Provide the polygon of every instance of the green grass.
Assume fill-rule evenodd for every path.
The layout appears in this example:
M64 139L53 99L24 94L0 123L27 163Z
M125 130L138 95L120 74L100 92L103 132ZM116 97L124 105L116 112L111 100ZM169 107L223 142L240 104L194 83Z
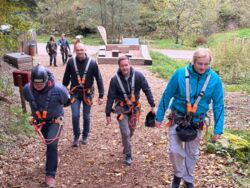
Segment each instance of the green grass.
M86 36L88 37L83 37L81 40L84 44L89 45L99 45L104 44L101 38L102 37L92 36ZM49 39L50 35L41 34L43 35L38 35L37 37L37 41L40 43L46 43ZM70 44L73 44L75 39L73 38L75 37L67 36L66 37ZM60 36L54 36L56 37L56 41L58 41L60 38Z
M161 77L165 79L169 79L173 73L177 68L185 66L187 63L187 61L181 60L174 60L158 52L152 52L151 50L150 54L152 58L153 62L153 64L151 68L150 67L151 71L156 73Z
M163 49L165 48L170 49L193 49L192 47L186 46L179 44L175 44L174 40L168 39L153 39L151 40L150 41L150 46L154 48L158 48Z
M246 84L232 84L228 85L230 84L225 84L225 90L229 92L233 92L238 91L243 92L241 91L246 92L250 97L250 84L248 83L244 83Z
M212 46L219 45L220 42L227 40L231 40L237 38L245 38L250 39L250 28L243 28L235 30L234 31L217 33L212 35L208 38L208 46Z

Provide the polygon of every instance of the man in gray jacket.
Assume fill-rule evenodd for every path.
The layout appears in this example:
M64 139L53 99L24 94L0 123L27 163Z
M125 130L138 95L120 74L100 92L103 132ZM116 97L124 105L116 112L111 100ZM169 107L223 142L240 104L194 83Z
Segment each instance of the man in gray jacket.
M117 114L117 119L120 127L120 131L122 136L122 143L124 148L123 153L125 156L125 164L131 165L132 161L131 138L135 129L136 123L139 118L140 112L140 105L139 101L141 88L143 90L151 107L151 110L154 114L156 111L156 109L153 96L147 81L142 73L133 69L130 65L130 59L126 56L121 56L118 60L119 69L116 75L111 79L109 89L107 102L106 107L106 118L107 124L111 124L111 115L113 103L115 102L115 110Z
M62 127L62 121L64 114L63 107L69 103L69 95L67 90L62 84L55 83L53 75L41 65L39 64L32 69L31 76L31 82L26 84L23 91L25 99L29 102L31 109L33 118L32 123L36 131L40 137L47 146L46 159L46 174L45 179L47 186L51 187L55 187L55 179L58 161L58 142L60 134Z

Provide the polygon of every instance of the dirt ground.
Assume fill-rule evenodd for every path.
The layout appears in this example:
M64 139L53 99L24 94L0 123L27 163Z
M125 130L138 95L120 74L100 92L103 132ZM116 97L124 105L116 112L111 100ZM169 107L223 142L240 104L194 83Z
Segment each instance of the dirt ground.
M144 123L145 115L150 109L144 94L141 95L142 108L142 112L139 124L132 139L132 147L134 162L130 167L123 164L123 160L121 138L118 125L114 114L112 117L112 125L106 125L105 114L104 112L109 81L112 76L117 71L117 65L99 65L103 78L105 86L105 100L103 105L99 106L96 104L97 97L91 110L91 128L89 144L74 148L71 147L73 137L71 119L71 112L70 108L65 108L65 124L63 134L60 139L59 146L59 155L60 159L56 179L57 183L57 187L68 188L74 187L85 188L99 188L142 187L153 188L169 187L173 174L167 151L168 140L166 134L167 130L165 126L158 128L145 128ZM0 167L0 187L45 187L44 178L45 145L36 137L17 142L15 147L9 149L8 156L0 156L1 160ZM195 183L196 187L205 188L203 187L211 188L216 187L220 188L235 187L235 181L228 176L227 177L225 160L221 157L211 154L207 154L201 151L199 160L195 170ZM225 126L249 126L249 121L246 110L249 112L250 100L246 95L239 93L226 93L226 115L233 116L237 119L237 125L227 116ZM134 67L143 72L151 86L157 105L167 83L159 78L145 67L141 66ZM60 55L58 57L58 67L50 67L48 61L48 56L37 56L35 60L39 61L52 71L59 82L61 83L65 67L61 63ZM238 105L239 100L242 105ZM82 119L81 121L81 130L82 128ZM95 95L97 96L97 88Z

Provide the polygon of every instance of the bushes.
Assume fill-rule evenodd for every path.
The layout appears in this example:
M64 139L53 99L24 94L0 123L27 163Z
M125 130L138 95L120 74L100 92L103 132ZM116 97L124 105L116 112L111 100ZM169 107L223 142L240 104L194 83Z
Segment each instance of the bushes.
M0 100L0 117L1 121L0 122L0 155L5 153L6 151L7 146L13 145L18 138L21 138L30 135L34 132L33 127L29 125L29 121L28 120L30 115L28 114L23 114L20 106L16 105L15 100L14 92L14 88L12 79L8 73L4 72L0 69L1 73L0 78L0 96L5 100Z
M216 70L220 71L220 73L223 79L223 81L229 84L239 84L247 82L250 82L250 53L249 55L250 47L250 40L248 39L234 39L229 40L225 40L223 41L218 45L214 46L212 49L215 61L213 67Z
M206 44L207 44L207 39L203 36L198 36L194 42L193 46L195 47L200 46Z
M231 129L233 130L226 130L222 137L218 142L214 143L207 143L206 151L210 153L215 153L219 154L223 156L229 156L237 160L245 163L249 163L250 161L250 139L249 141L250 135L249 130L244 132L244 130L235 130Z

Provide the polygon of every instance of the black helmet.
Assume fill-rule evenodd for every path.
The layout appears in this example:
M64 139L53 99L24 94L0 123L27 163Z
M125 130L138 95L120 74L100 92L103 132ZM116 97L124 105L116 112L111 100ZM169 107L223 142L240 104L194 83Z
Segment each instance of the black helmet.
M197 136L197 129L192 126L193 125L189 123L189 124L185 126L179 125L176 127L176 131L177 135L181 141L186 142L188 142L194 140Z
M44 66L43 66L40 64L37 65L32 69L31 74L31 79L32 83L46 83L48 80L48 75L47 71Z
M155 127L155 114L150 111L147 115L146 117L145 124L146 127Z

